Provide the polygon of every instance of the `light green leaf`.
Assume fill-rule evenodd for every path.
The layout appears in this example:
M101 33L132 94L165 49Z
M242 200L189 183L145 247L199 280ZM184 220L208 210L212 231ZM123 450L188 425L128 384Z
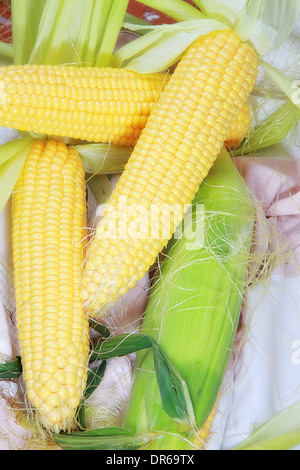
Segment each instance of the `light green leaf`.
M35 0L12 0L11 4L12 12L13 45L14 61L15 65L20 64L28 63L32 49L36 40L41 16L47 0L39 0L38 2Z
M106 203L108 198L110 195L112 191L112 186L110 182L110 181L106 175L96 175L87 180L87 181L96 199L98 205L100 205Z
M136 450L143 445L149 440L149 436L137 436L121 428L103 428L84 432L62 433L53 435L54 440L63 450L117 450L121 449L132 450Z
M199 36L207 34L218 29L224 29L224 25L217 21L211 20L193 20L185 21L169 25L161 25L153 26L151 32L123 46L113 55L112 64L115 67L123 67L141 73L151 73L165 70L178 61L186 50ZM125 22L124 27L133 31L141 30L144 27L126 23Z
M85 18L86 0L66 0L62 2L59 0L48 0L45 6L41 17L38 34L30 57L30 63L47 64L72 63L77 63L83 59L78 56L77 46L78 32L82 26L83 20Z
M258 156L260 151L280 143L285 139L295 126L300 119L300 109L290 101L287 102L272 114L265 119L262 123L253 130L249 138L242 141L239 147L231 151L232 156L257 154L255 155Z
M262 426L249 437L232 450L290 450L300 443L300 400L294 404L275 415L271 420Z
M29 137L9 142L0 146L0 212L2 211L8 200L12 192L23 166L33 139Z
M280 47L288 37L292 30L300 10L300 4L299 0L256 0L258 1L247 1L247 7L236 24L235 31L243 41L249 41L260 56L264 56L271 51Z
M109 66L111 59L123 21L127 8L128 4L128 0L112 0L107 23L103 28L103 32L104 31L99 52L95 60L95 66L100 66L102 67Z
M101 174L113 174L122 172L127 161L132 151L130 147L117 146L106 144L97 143L87 144L79 145L75 147L83 161L85 172L92 175Z
M194 0L195 4L209 17L222 22L233 27L240 17L241 13L245 8L249 0Z
M155 372L162 402L162 408L171 418L180 423L183 428L195 425L195 420L193 407L187 385L166 355L160 345L151 337L147 335L132 334L130 335L126 334L107 339L95 347L90 356L90 361L105 360L115 357L120 357L145 349L152 348L155 367Z
M2 41L0 41L0 55L12 59L13 55L13 47L12 45Z
M267 74L273 81L300 110L300 94L297 85L299 85L300 81L291 82L288 78L284 76L281 72L264 61L260 61L264 68Z
M196 19L202 19L206 16L197 9L185 1L181 0L138 0L138 2L157 10L172 18L177 21L182 21Z

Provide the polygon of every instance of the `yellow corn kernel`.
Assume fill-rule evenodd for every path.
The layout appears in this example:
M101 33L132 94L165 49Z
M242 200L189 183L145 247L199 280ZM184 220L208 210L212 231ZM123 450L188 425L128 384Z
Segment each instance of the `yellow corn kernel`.
M257 75L257 56L253 49L229 30L215 32L199 39L188 49L167 84L150 116L143 132L108 203L102 219L96 229L94 237L88 248L87 259L93 261L94 268L88 267L84 269L82 283L82 296L85 310L92 316L101 316L109 306L144 276L160 251L164 248L194 197L202 181L206 176L218 155L240 111L244 106L255 84ZM131 276L122 276L122 268L129 254L133 255L134 263ZM119 252L110 258L110 245L118 239L119 243Z
M85 387L89 352L88 321L81 306L79 291L86 235L86 222L85 175L80 157L76 151L62 143L51 141L46 142L35 141L32 145L24 166L13 193L13 253L18 333L24 378L27 388L28 398L43 425L57 432L61 430L70 428Z
M61 66L26 66L18 66L0 67L0 123L7 127L65 137L78 138L82 140L105 142L122 145L135 145L155 103L169 80L168 75L156 74L143 75L143 80L137 83L137 74L121 69L113 69L110 80L106 79L110 69L87 69L93 70L93 74L87 79L80 68ZM230 148L236 147L247 134L250 122L249 105L241 110L225 143ZM75 70L77 74L73 82L68 75ZM131 80L131 75L136 78ZM161 125L166 126L166 122Z
M250 105L247 101L241 109L237 119L234 122L229 135L226 139L225 144L226 148L232 149L237 148L244 138L248 137L250 131L251 121L251 114Z
M157 100L159 94L168 81L168 76L164 74L155 74L143 75L122 69L66 66L29 65L15 66L0 67L0 125L26 131L35 132L48 135L72 138L96 142L107 142L118 145L135 145L142 129Z
M211 432L213 421L215 417L216 413L217 404L215 404L215 405L211 411L205 422L198 432L193 447L194 448L198 450L205 450L209 438L211 434Z

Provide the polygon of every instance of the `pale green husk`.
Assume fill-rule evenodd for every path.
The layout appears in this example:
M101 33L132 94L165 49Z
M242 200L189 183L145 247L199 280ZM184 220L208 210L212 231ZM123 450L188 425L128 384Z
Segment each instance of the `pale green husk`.
M241 306L245 292L254 219L253 203L246 187L225 149L219 156L214 166L202 185L193 203L193 212L194 220L185 218L183 236L177 231L162 257L156 274L145 314L143 319L142 332L155 338L166 353L187 384L193 404L196 425L184 430L163 411L159 391L154 373L152 356L148 351L138 353L132 392L124 423L125 428L136 434L156 434L160 437L149 443L148 449L187 449L192 447L196 433L204 423L215 402L232 347L240 314Z
M300 443L300 403L299 401L288 407L277 414L268 422L251 434L249 438L246 439L241 443L232 450L290 450L299 445Z
M0 212L2 211L8 200L21 172L30 147L33 141L32 137L26 137L9 142L0 146Z

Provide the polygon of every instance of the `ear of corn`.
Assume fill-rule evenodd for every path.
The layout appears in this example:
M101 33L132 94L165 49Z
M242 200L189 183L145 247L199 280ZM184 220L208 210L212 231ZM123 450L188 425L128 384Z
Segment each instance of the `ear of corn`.
M168 81L167 75L159 74L143 75L121 69L67 66L26 65L22 66L0 67L0 125L21 130L56 136L66 137L96 142L108 143L119 145L135 145L160 92Z
M109 201L102 220L96 230L93 241L89 246L82 284L82 295L86 311L92 316L102 315L105 310L140 279L154 262L158 254L167 243L184 214L187 205L191 203L201 183L214 163L239 113L243 109L257 78L257 56L250 46L241 42L237 36L229 30L213 32L199 39L188 49L159 99Z
M87 373L87 364L89 353L88 320L83 313L79 292L82 263L83 264L86 227L85 175L78 153L73 149L66 147L63 143L35 141L32 145L13 193L13 252L17 324L24 379L26 384L28 398L42 424L55 431L70 428L84 389Z
M223 149L211 171L195 197L190 215L184 218L182 231L177 231L164 252L155 276L143 322L141 333L151 336L157 341L187 385L193 405L196 424L190 423L190 428L181 429L180 424L171 419L163 409L156 378L153 356L149 351L138 351L130 400L126 413L123 427L136 434L149 435L148 449L181 450L202 447L207 435L204 424L210 421L234 341L246 286L254 222L254 207L245 184L234 166L228 153Z
M101 68L88 68L68 66L47 66L25 65L17 66L0 67L0 125L26 131L55 136L79 139L94 142L109 143L121 146L131 146L135 145L155 103L169 80L169 75L155 74L143 75L121 69ZM238 115L228 138L228 146L237 146L245 136L248 129L249 119L245 106Z

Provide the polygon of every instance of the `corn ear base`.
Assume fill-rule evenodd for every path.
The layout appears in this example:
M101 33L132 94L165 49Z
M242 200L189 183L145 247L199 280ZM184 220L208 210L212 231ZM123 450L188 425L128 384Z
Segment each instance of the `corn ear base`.
M169 418L162 408L154 370L153 357L148 351L138 352L131 397L125 416L124 427L137 434L154 433L157 437L148 443L147 449L171 449L176 450L193 448L197 433L204 424L214 406L228 361L236 332L243 298L247 284L247 274L254 222L254 207L244 182L224 148L219 156L212 170L201 186L192 205L192 216L189 220L185 217L182 233L177 229L165 252L152 288L142 327L142 333L154 337L186 382L193 402L196 427L191 423L190 429L182 431L177 423Z

